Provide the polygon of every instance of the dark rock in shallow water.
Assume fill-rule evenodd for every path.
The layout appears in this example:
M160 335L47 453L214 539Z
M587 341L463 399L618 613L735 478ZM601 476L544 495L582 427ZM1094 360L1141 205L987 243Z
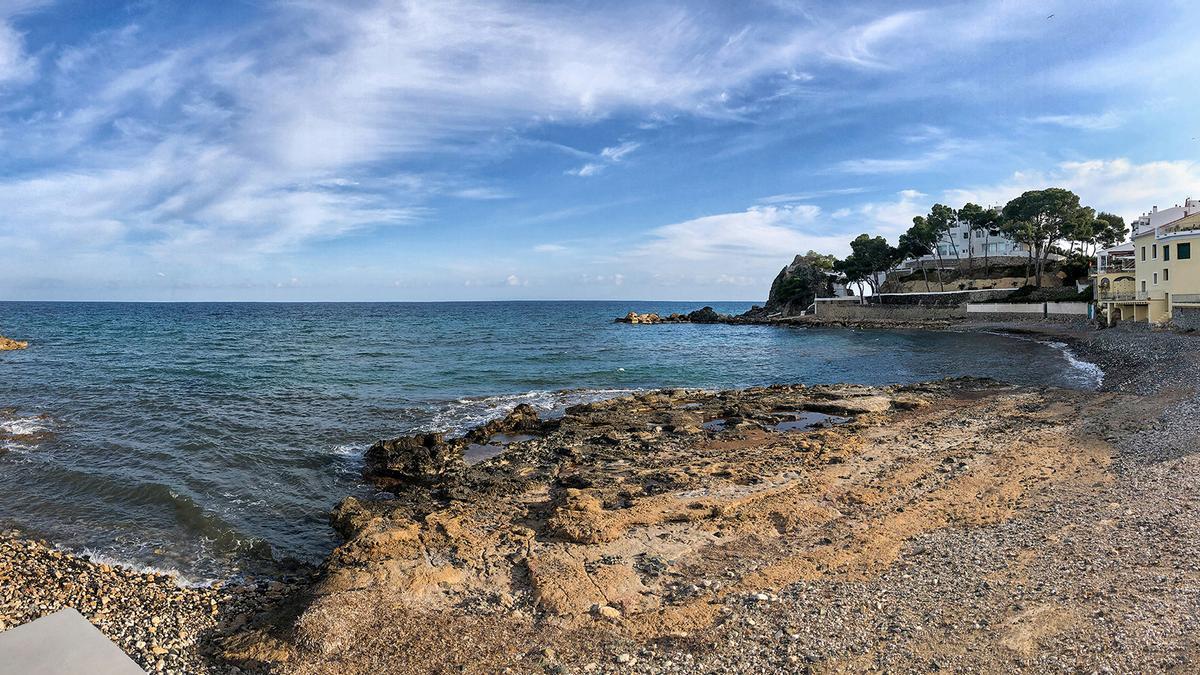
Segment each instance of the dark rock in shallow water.
M430 485L442 482L450 475L462 470L465 466L462 442L447 442L442 433L429 433L378 441L365 452L365 472L368 478Z
M687 316L688 321L695 323L719 323L728 320L729 317L719 314L710 306L706 306L701 309L689 313Z
M537 410L530 405L522 403L515 407L512 411L502 418L493 420L471 432L468 436L473 440L482 439L498 434L536 433L542 430L545 424L540 418Z

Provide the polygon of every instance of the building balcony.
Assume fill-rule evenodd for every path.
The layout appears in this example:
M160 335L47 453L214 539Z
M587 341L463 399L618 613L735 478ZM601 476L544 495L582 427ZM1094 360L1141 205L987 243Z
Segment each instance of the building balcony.
M1106 264L1091 268L1090 272L1092 276L1107 274L1125 272L1131 273L1135 271L1135 262L1131 259L1122 259L1118 260L1111 260Z

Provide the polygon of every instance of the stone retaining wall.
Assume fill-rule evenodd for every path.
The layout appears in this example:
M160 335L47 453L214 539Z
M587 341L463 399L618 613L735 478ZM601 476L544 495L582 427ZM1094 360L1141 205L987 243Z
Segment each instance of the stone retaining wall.
M965 305L947 306L925 306L913 304L871 304L863 305L847 303L816 303L815 316L821 319L844 321L921 321L961 319L966 317Z

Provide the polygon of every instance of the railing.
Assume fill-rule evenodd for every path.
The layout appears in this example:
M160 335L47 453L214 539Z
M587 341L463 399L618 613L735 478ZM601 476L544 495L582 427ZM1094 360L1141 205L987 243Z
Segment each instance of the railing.
M1160 239L1181 234L1196 233L1200 233L1200 224L1190 224L1185 226L1181 225L1170 226L1168 225L1160 226L1155 229L1155 238Z
M1200 294L1172 294L1171 299L1173 303L1200 303Z
M1091 275L1121 272L1131 272L1135 271L1135 262L1132 260L1123 260L1113 262L1097 267L1093 267L1090 271Z
M1101 292L1098 299L1104 301L1132 301L1138 299L1136 293L1105 293Z

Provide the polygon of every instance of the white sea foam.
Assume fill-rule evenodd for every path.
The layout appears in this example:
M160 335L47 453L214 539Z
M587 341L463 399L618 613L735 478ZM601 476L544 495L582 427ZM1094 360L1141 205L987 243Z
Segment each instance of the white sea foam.
M17 436L26 436L48 431L50 430L50 426L45 418L39 417L25 417L23 418L15 418L0 420L0 431L5 432L10 435Z
M435 412L426 426L428 431L448 431L452 433L462 433L506 414L519 404L528 404L547 417L553 417L562 413L567 408L575 405L637 393L638 389L576 389L551 391L537 390L516 394L509 394L475 398L461 398L443 405Z
M353 444L339 444L332 447L332 453L341 457L354 458L360 457L363 453L364 449L361 445Z
M1102 385L1105 374L1102 368L1097 364L1080 359L1070 348L1068 344L1057 341L1046 340L1010 333L984 331L985 333L1010 338L1034 342L1045 345L1059 351L1067 361L1081 376L1084 382L1090 386L1097 388Z
M166 575L172 577L175 583L182 587L197 588L210 586L218 580L207 578L198 578L187 575L174 568L147 565L112 556L89 548L85 548L78 552L79 557L86 556L91 562L120 568L140 574L153 574ZM59 547L59 550L69 553L75 553L69 549Z
M1042 341L1047 345L1059 350L1067 360L1070 365L1082 373L1094 386L1099 387L1103 382L1105 374L1102 368L1098 365L1078 358L1066 343L1051 341Z
M52 431L50 420L43 416L31 416L29 417L0 417L0 450L7 452L20 453L38 449L37 435Z

